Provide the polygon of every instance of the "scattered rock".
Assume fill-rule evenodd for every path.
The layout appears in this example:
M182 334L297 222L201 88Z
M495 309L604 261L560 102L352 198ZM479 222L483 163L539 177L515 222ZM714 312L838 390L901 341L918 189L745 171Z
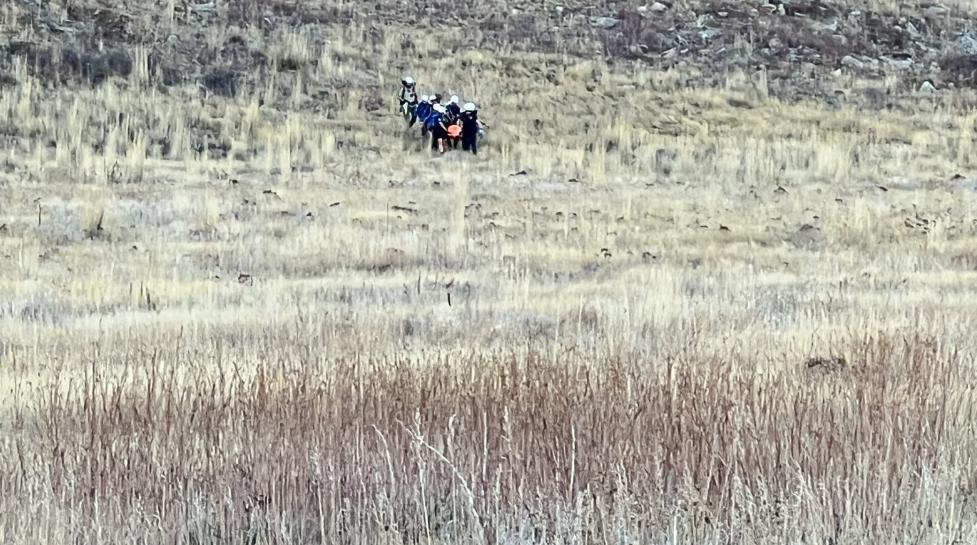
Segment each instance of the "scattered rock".
M881 57L880 60L889 68L893 70L903 71L911 69L914 64L913 58L899 58Z
M805 224L799 227L797 231L788 237L789 242L798 248L814 250L823 247L826 241L826 237L820 228L810 224Z
M390 208L394 211L402 212L413 215L417 213L417 209L405 206L394 205Z
M977 55L977 35L971 32L962 33L957 39L956 43L961 52L968 55Z
M923 10L923 14L928 17L933 18L937 18L944 17L949 14L949 9L945 6L937 4L928 7Z
M877 69L879 66L879 61L880 60L860 55L847 55L840 60L843 66L856 70Z
M707 28L699 32L700 38L704 41L708 41L721 35L721 31L719 29L711 28Z
M914 215L905 219L903 224L908 228L918 230L925 234L929 233L931 228L935 225L935 221L931 219L920 216L917 210Z
M847 366L847 362L845 358L841 357L827 357L817 356L809 358L805 361L805 367L810 370L818 370L826 372L835 372L844 370Z
M829 20L822 22L815 21L811 23L812 28L816 31L820 33L835 34L838 30L839 23L837 18L833 18Z
M610 17L603 16L601 17L593 17L591 20L591 25L595 27L607 30L611 29L617 26L620 22L618 18Z
M919 92L923 94L933 94L937 92L936 88L930 80L925 80L919 88Z
M864 68L864 63L859 60L851 55L847 55L840 60L841 64L846 67L851 68L855 70L860 70Z

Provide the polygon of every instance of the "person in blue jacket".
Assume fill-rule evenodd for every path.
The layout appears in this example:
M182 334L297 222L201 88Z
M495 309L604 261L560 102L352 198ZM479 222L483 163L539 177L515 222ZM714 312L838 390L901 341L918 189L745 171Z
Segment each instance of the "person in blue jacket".
M422 95L419 100L419 102L415 110L417 118L420 122L421 128L421 136L426 138L428 131L425 121L431 111L431 106L428 95Z
M445 107L436 103L433 107L433 112L427 117L427 126L432 135L432 142L431 146L432 150L436 150L443 154L445 150L444 145L447 138L447 132L443 118L446 111Z

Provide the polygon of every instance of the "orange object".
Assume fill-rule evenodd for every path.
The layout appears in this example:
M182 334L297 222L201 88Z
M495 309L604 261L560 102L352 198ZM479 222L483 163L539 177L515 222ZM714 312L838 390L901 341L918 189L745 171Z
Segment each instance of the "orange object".
M447 132L450 138L458 138L461 134L461 127L458 125L452 125L447 128Z

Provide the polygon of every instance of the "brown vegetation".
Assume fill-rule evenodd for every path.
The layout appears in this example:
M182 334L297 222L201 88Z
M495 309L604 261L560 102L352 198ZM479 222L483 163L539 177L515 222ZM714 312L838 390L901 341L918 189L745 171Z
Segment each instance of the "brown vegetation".
M977 159L967 3L824 2L746 3L692 1L652 2L500 2L72 1L11 0L0 5L0 486L0 543L177 543L181 544L394 543L940 544L977 542L974 343ZM492 125L481 156L429 157L416 133L402 133L391 99L405 70L419 78L421 91L450 90L478 100Z
M90 348L91 368L65 370L42 384L19 390L2 450L4 497L31 497L29 504L7 504L4 522L13 536L21 529L47 533L53 541L215 543L519 543L523 542L842 543L882 540L893 543L966 543L974 538L973 475L967 453L974 450L972 378L953 351L925 338L851 339L845 348L852 366L817 375L749 357L731 350L710 355L684 348L652 360L570 351L543 355L534 350L460 355L329 358L303 335L287 352L279 345L285 330L256 337L245 368L222 340L169 337L152 346L124 348L113 339ZM215 358L201 368L203 351Z

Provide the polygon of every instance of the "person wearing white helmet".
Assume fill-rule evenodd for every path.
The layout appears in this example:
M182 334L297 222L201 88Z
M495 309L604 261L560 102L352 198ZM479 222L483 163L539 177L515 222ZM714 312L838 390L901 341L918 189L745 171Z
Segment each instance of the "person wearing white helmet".
M461 113L461 108L458 107L458 96L452 96L444 106L444 112L441 116L441 120L448 131L445 135L445 139L444 142L447 147L454 148L458 147L458 141L451 136L451 126L458 123L458 117Z
M428 130L426 126L425 121L432 111L432 106L430 102L430 97L427 95L421 95L417 106L415 109L417 119L420 121L421 127L421 134L422 138L427 136Z
M426 137L428 133L433 133L436 125L440 120L440 114L436 111L439 105L435 100L435 95L428 95L428 101L429 105L426 109L426 115L422 118L420 120L423 126L422 129L422 137Z
M416 83L413 77L409 76L405 76L402 80L402 87L398 96L400 112L408 122L408 127L412 127L417 122L416 107L418 103L418 98L416 90Z
M432 133L432 150L436 150L443 154L445 151L445 145L448 137L447 126L445 123L446 108L440 104L436 104L432 107L434 112L428 119L427 125Z
M485 124L478 119L478 108L473 102L469 102L464 105L463 111L460 116L460 121L462 128L461 140L462 144L463 151L469 151L473 154L477 155L477 147L479 132Z
M453 149L457 149L459 143L460 137L456 137L453 133L451 126L459 123L460 119L461 109L459 105L459 98L457 95L453 95L445 107L446 111L444 115L444 123L448 130L448 137L446 141L447 145Z

